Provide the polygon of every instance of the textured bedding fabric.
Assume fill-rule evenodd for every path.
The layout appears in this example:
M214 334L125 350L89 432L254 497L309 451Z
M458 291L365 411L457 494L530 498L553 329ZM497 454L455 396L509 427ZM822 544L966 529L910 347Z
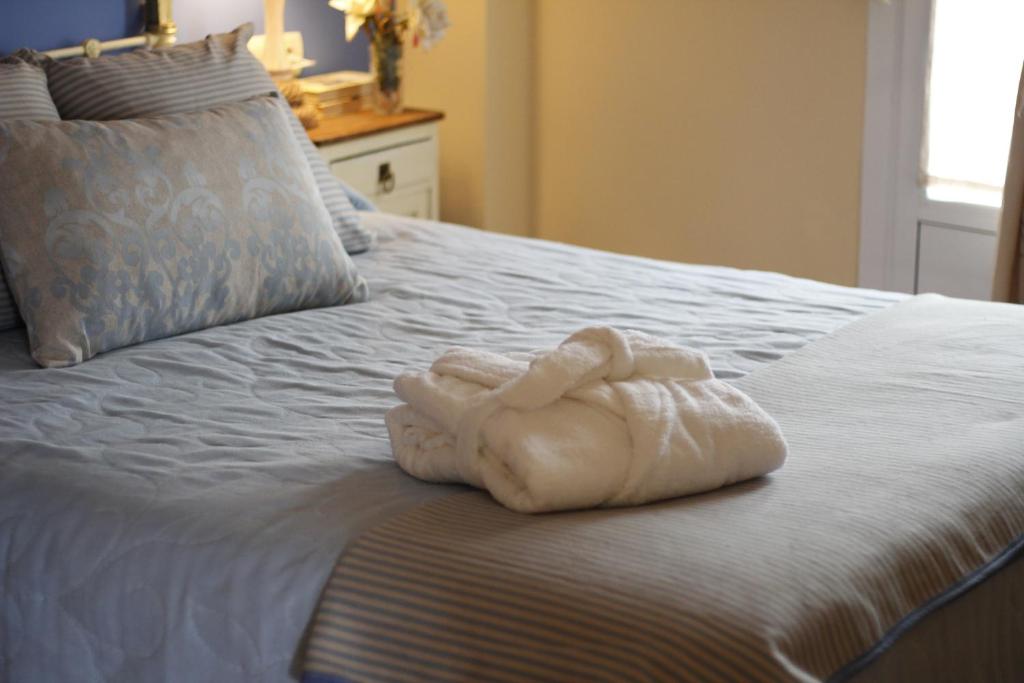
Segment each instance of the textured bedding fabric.
M0 336L0 681L280 681L296 675L300 642L338 554L355 535L385 516L453 491L450 487L422 484L401 473L392 461L382 416L396 402L390 382L401 371L422 368L447 347L457 344L520 352L556 344L570 331L592 323L634 328L708 351L716 375L736 379L867 313L887 307L901 296L833 286L771 274L664 263L366 213L363 224L378 231L380 247L354 259L373 292L368 303L268 317L117 350L70 369L40 370L32 361L21 329Z
M60 118L48 91L45 72L41 68L13 58L0 59L0 122L23 119L56 121ZM0 331L16 328L22 323L9 289L2 269L0 269ZM0 150L5 144L0 141Z
M310 639L307 667L346 683L418 680L474 681L492 678L511 683L602 681L802 682L828 680L872 649L900 622L972 577L1015 556L1024 543L1024 365L1020 361L1020 340L1024 338L1024 307L932 297L918 297L860 321L734 382L779 422L791 450L785 468L768 476L699 496L628 509L525 516L498 506L483 493L461 493L405 512L367 531L342 557L324 594ZM993 661L1024 675L1019 644L997 637L1004 650ZM915 679L938 680L949 670L926 668Z

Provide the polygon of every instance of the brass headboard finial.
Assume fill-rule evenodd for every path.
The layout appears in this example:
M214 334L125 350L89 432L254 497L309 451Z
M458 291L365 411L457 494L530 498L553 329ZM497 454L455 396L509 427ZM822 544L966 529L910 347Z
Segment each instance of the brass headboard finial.
M172 0L145 0L145 31L150 37L150 44L155 47L169 46L175 43L177 35L177 26L173 20L172 5Z
M94 38L90 38L82 43L83 55L89 58L98 58L102 52L102 43L98 40Z

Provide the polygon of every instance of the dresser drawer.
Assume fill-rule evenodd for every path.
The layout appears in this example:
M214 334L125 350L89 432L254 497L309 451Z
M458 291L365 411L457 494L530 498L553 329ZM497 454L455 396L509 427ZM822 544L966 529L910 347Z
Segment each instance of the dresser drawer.
M439 121L442 117L441 113L409 108L401 114L383 117L367 112L325 118L309 135L317 145L320 156L334 175L387 212L436 220L439 212Z
M432 188L429 184L416 187L402 191L376 197L374 199L378 209L383 212L398 215L414 218L432 218Z
M359 191L375 200L382 200L391 194L401 194L415 186L432 182L436 172L436 163L435 146L430 140L390 148L334 161L329 165L333 174Z

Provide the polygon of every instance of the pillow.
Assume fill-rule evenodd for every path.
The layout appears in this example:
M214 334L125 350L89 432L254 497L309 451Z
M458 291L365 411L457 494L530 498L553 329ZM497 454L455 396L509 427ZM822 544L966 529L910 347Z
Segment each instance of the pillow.
M42 69L18 60L6 59L0 63L0 121L16 119L59 120L59 115L49 95L45 74ZM21 321L5 279L0 272L0 332L21 326ZM0 203L5 202L4 198L0 195Z
M0 122L0 260L26 325L33 358L46 368L72 365L109 350L139 342L269 314L365 300L368 290L344 249L288 125L288 112L280 99L268 96L199 112L111 122L17 120Z
M276 87L263 66L246 47L254 29L250 23L230 33L211 36L201 41L163 49L141 50L95 59L80 58L57 61L38 55L46 69L51 94L63 119L107 120L199 110L275 92ZM289 110L289 123L316 178L317 186L346 248L351 253L364 252L372 243L372 235L360 227L359 218L341 183L330 171L296 117Z
M59 114L49 94L45 72L39 67L16 59L6 58L0 62L0 119L6 120L13 119L59 120Z

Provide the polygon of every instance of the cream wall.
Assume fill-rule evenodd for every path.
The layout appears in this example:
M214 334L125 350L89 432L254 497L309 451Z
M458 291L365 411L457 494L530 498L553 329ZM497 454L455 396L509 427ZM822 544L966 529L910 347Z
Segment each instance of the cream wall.
M441 146L440 162L441 184L441 215L444 220L483 228L485 193L484 181L487 77L486 72L486 3L479 0L446 0L452 27L441 42L428 52L407 47L403 73L405 101L410 105L443 110L446 118L440 124Z
M534 162L535 148L534 93L535 47L534 40L535 4L534 0L490 0L487 15L488 58L486 68L487 81L486 158L485 220L483 224L487 229L519 234L532 234L534 230Z
M449 116L442 130L442 216L446 220L660 258L773 270L847 284L856 280L867 0L554 0L448 0L454 26L437 50L408 59L408 102L443 108Z
M446 118L441 124L441 213L443 220L506 232L531 234L533 221L533 114L534 0L446 0L452 27L441 42L428 52L416 49L408 50L405 68L405 100L411 105L444 110Z

